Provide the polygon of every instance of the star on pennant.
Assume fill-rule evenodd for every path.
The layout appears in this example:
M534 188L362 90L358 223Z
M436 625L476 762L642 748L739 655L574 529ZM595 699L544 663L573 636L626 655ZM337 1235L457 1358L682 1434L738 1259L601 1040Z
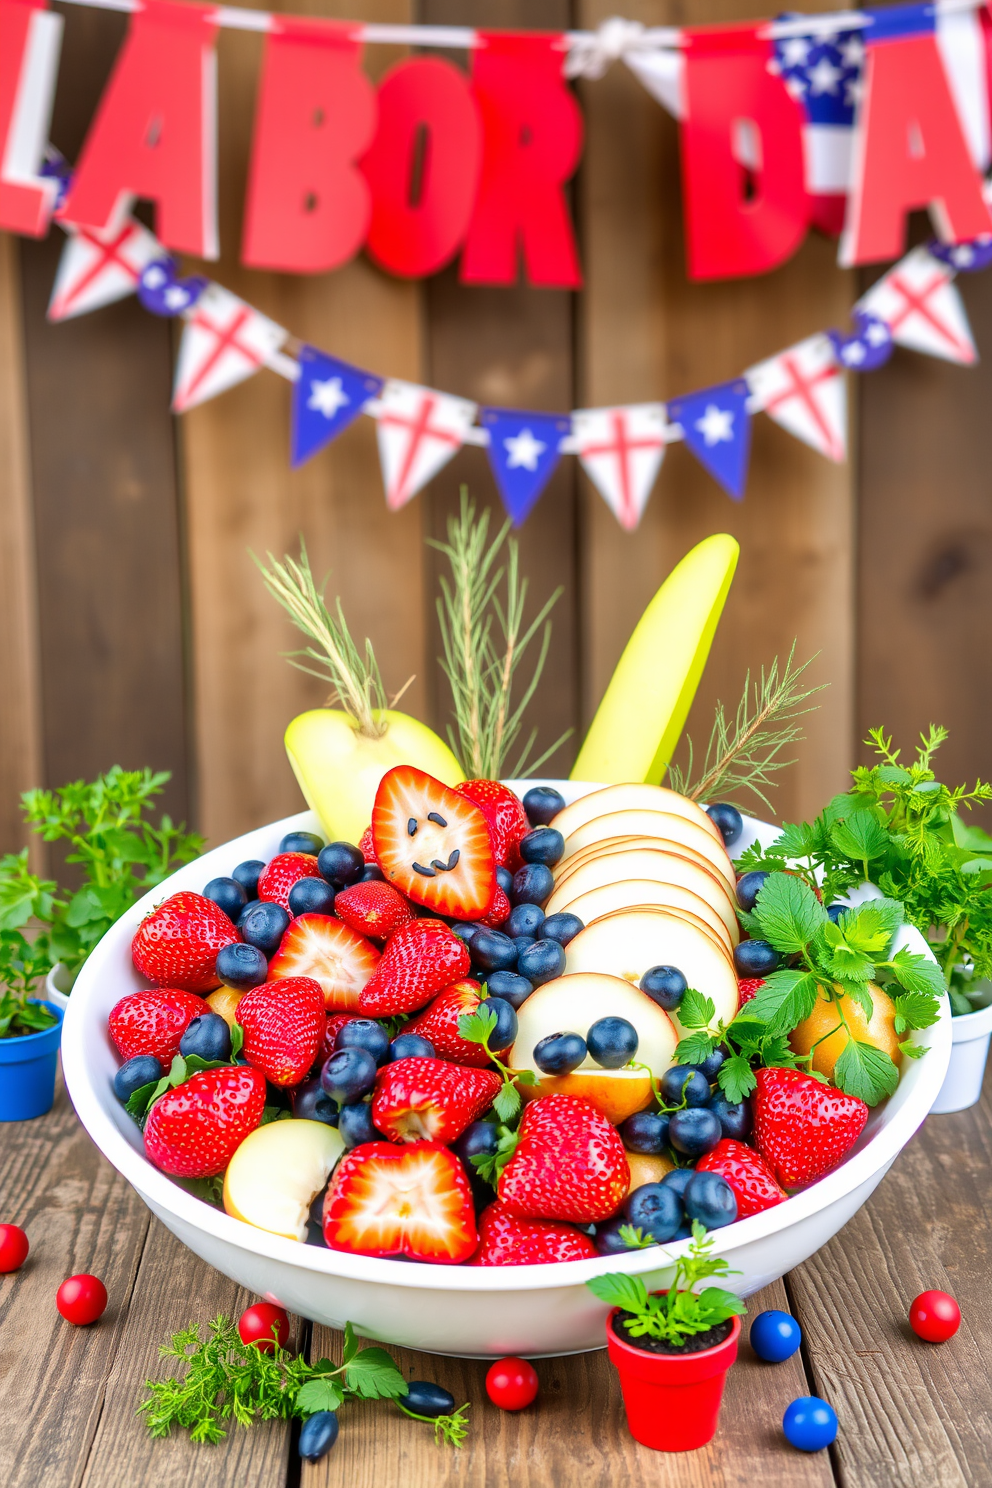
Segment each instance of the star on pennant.
M732 442L734 437L733 431L734 415L730 409L721 408L711 403L706 406L703 417L695 421L695 427L702 435L707 446L711 447L722 442Z
M532 473L537 470L539 457L546 451L547 445L536 438L529 427L523 427L517 435L502 439L503 445L508 455L506 462L507 469L524 469Z
M323 381L314 379L310 383L310 394L306 405L309 410L317 412L327 419L333 419L340 410L350 404L351 400L344 391L341 378L336 376Z
M842 76L841 71L832 64L826 56L822 56L809 73L809 80L813 93L818 94L828 93L832 94L836 92L837 85Z
M804 66L808 59L811 43L807 38L797 36L784 39L781 48L781 53L783 65L788 68Z

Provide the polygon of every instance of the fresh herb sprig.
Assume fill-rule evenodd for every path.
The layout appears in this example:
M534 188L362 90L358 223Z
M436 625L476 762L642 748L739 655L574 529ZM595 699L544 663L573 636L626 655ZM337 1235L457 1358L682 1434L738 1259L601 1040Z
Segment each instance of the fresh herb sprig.
M536 1085L536 1077L531 1070L511 1071L490 1048L489 1041L498 1021L495 1013L485 1007L487 989L484 985L480 993L480 1006L474 1011L460 1016L458 1020L458 1032L467 1042L476 1043L485 1049L503 1080L503 1085L492 1103L493 1109L501 1122L508 1123L519 1115L522 1103L518 1085Z
M633 1338L650 1337L677 1347L693 1336L707 1332L734 1316L743 1316L747 1310L742 1299L724 1287L708 1286L699 1291L695 1290L702 1282L735 1274L725 1259L713 1254L714 1237L708 1234L698 1220L693 1220L692 1241L686 1254L677 1259L671 1286L664 1293L649 1293L640 1276L612 1273L590 1279L586 1284L599 1299L631 1315L623 1319L623 1325Z

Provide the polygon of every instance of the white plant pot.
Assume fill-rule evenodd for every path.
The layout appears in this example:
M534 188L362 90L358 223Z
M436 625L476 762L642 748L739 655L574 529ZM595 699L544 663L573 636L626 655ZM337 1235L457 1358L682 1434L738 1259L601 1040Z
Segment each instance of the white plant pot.
M69 1001L68 994L72 985L68 971L64 964L59 962L48 973L46 979L46 999L50 1002L64 1010L68 1007Z
M977 1103L980 1098L992 1031L992 1005L971 1013L951 1018L951 1034L952 1044L947 1074L932 1108L932 1113L943 1114L964 1110Z

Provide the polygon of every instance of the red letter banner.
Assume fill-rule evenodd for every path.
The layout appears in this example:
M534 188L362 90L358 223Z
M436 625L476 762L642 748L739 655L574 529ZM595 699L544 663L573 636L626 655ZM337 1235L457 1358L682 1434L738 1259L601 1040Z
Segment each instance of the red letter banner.
M249 180L242 257L247 265L298 273L323 273L338 267L356 254L366 235L370 213L369 187L355 164L372 139L377 115L374 89L360 68L360 47L351 38L348 24L277 16L267 40L259 96Z
M681 125L681 148L689 275L696 280L763 273L782 263L799 247L807 228L810 207L805 187L801 110L780 79L768 70L774 53L770 39L758 37L758 25L685 30L687 114Z
M216 106L215 11L211 6L168 0L141 0L88 134L69 194L58 216L74 225L104 230L123 218L135 196L155 202L157 238L169 248L204 258L217 258L216 199Z
M57 192L57 182L38 176L47 138L63 25L61 17L45 9L44 0L0 0L0 229L36 237L44 235Z
M581 275L564 186L579 162L582 142L582 115L562 75L564 54L558 34L521 34L478 32L479 47L472 54L472 80L484 127L481 181L462 260L461 277L465 283L513 284L518 277L518 249L522 247L528 277L535 286L580 288Z

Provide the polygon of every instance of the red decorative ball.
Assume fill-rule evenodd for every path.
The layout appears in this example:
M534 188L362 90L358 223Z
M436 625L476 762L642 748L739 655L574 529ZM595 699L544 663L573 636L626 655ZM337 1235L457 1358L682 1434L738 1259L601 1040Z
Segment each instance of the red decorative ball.
M28 1238L24 1230L14 1224L0 1224L0 1274L8 1273L18 1270L26 1260L29 1250Z
M955 1299L947 1293L937 1290L928 1290L918 1295L911 1304L909 1315L910 1324L914 1332L924 1340L935 1343L941 1343L952 1337L958 1330L961 1320L961 1312Z
M485 1386L490 1399L500 1409L511 1411L521 1410L532 1403L537 1395L539 1386L538 1376L530 1363L518 1357L508 1357L494 1363L487 1372Z
M90 1274L79 1274L66 1279L59 1288L56 1297L57 1309L67 1321L78 1326L89 1325L98 1320L106 1309L108 1298L106 1288L100 1279Z
M246 1346L254 1344L264 1353L274 1353L276 1340L280 1348L286 1348L290 1335L289 1315L283 1308L267 1302L260 1302L248 1308L241 1316L238 1323L239 1337ZM273 1337L273 1328L277 1331Z

